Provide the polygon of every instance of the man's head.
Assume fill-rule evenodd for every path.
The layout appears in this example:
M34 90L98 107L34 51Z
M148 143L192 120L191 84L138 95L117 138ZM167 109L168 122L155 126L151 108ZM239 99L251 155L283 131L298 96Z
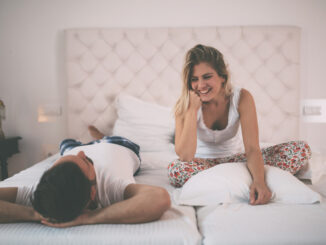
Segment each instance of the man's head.
M81 214L83 210L89 206L92 201L94 201L96 193L96 179L95 172L92 161L81 151L76 155L69 155L62 157L55 162L53 166L43 174L33 196L32 202L34 209L40 213L43 216L54 222L66 222L74 219Z

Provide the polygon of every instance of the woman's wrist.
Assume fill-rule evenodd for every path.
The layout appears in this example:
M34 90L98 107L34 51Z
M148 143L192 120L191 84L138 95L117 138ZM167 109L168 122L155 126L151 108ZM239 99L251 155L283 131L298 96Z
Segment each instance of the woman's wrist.
M190 106L186 112L186 114L191 114L189 115L193 114L191 115L195 114L196 116L199 108L193 107Z
M264 172L264 168L260 169L258 167L258 169L254 167L252 168L249 164L248 167L252 177L252 182L255 184L266 184L265 179Z
M262 185L266 185L266 182L264 178L261 178L257 179L253 179L253 183L255 184Z

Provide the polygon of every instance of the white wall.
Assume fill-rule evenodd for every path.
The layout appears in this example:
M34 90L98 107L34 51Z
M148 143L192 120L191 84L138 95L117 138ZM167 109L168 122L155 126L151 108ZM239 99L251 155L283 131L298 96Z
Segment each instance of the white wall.
M22 136L20 143L21 153L14 156L9 160L9 171L10 175L35 163L43 158L48 151L55 152L57 144L65 137L65 117L61 116L54 122L41 124L37 122L37 109L39 105L50 104L64 105L65 93L63 43L63 30L68 28L85 27L136 27L159 26L204 26L227 25L294 25L302 28L302 55L301 60L302 98L326 98L326 87L324 71L324 66L326 58L326 1L320 0L220 0L95 0L0 0L0 98L5 102L7 110L7 119L2 123L6 136ZM326 136L326 125L311 124L302 126L302 138L308 140L312 146L316 148L322 145L322 141Z

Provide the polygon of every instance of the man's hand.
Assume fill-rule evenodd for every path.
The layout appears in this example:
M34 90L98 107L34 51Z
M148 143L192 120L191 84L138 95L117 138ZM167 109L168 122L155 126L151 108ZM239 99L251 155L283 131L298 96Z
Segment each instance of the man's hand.
M63 228L75 226L84 225L89 224L90 218L92 214L92 211L88 210L84 210L84 212L79 216L75 219L71 221L60 223L51 221L51 220L46 219L42 219L41 223L47 226L58 228Z
M261 183L253 182L250 187L250 204L253 205L266 204L270 201L272 194L271 192L265 183Z
M44 217L36 211L31 207L30 207L33 219L32 217L32 220L36 222L40 222L45 219L44 218Z

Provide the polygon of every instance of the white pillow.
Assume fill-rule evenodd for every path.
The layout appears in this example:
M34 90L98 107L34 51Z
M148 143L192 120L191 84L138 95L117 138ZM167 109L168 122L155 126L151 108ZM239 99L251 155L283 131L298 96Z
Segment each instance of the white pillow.
M117 97L116 106L118 117L115 123L113 130L114 135L126 137L140 146L140 150L145 152L152 151L163 151L173 149L173 146L171 142L174 132L174 121L171 108L166 107L144 101L126 94L122 94Z
M220 164L209 169L202 171L188 180L183 186L183 187L174 191L173 196L176 203L179 204L198 206L227 203L249 202L249 190L252 180L249 172L245 163L226 163L224 164ZM298 204L314 203L320 201L320 195L312 190L289 173L276 167L269 166L265 165L265 170L266 182L273 194L272 197L271 202Z
M311 167L313 159L309 159L311 160L305 160L305 163L303 168L298 171L295 175L297 178L304 180L311 180L312 178L312 172Z

